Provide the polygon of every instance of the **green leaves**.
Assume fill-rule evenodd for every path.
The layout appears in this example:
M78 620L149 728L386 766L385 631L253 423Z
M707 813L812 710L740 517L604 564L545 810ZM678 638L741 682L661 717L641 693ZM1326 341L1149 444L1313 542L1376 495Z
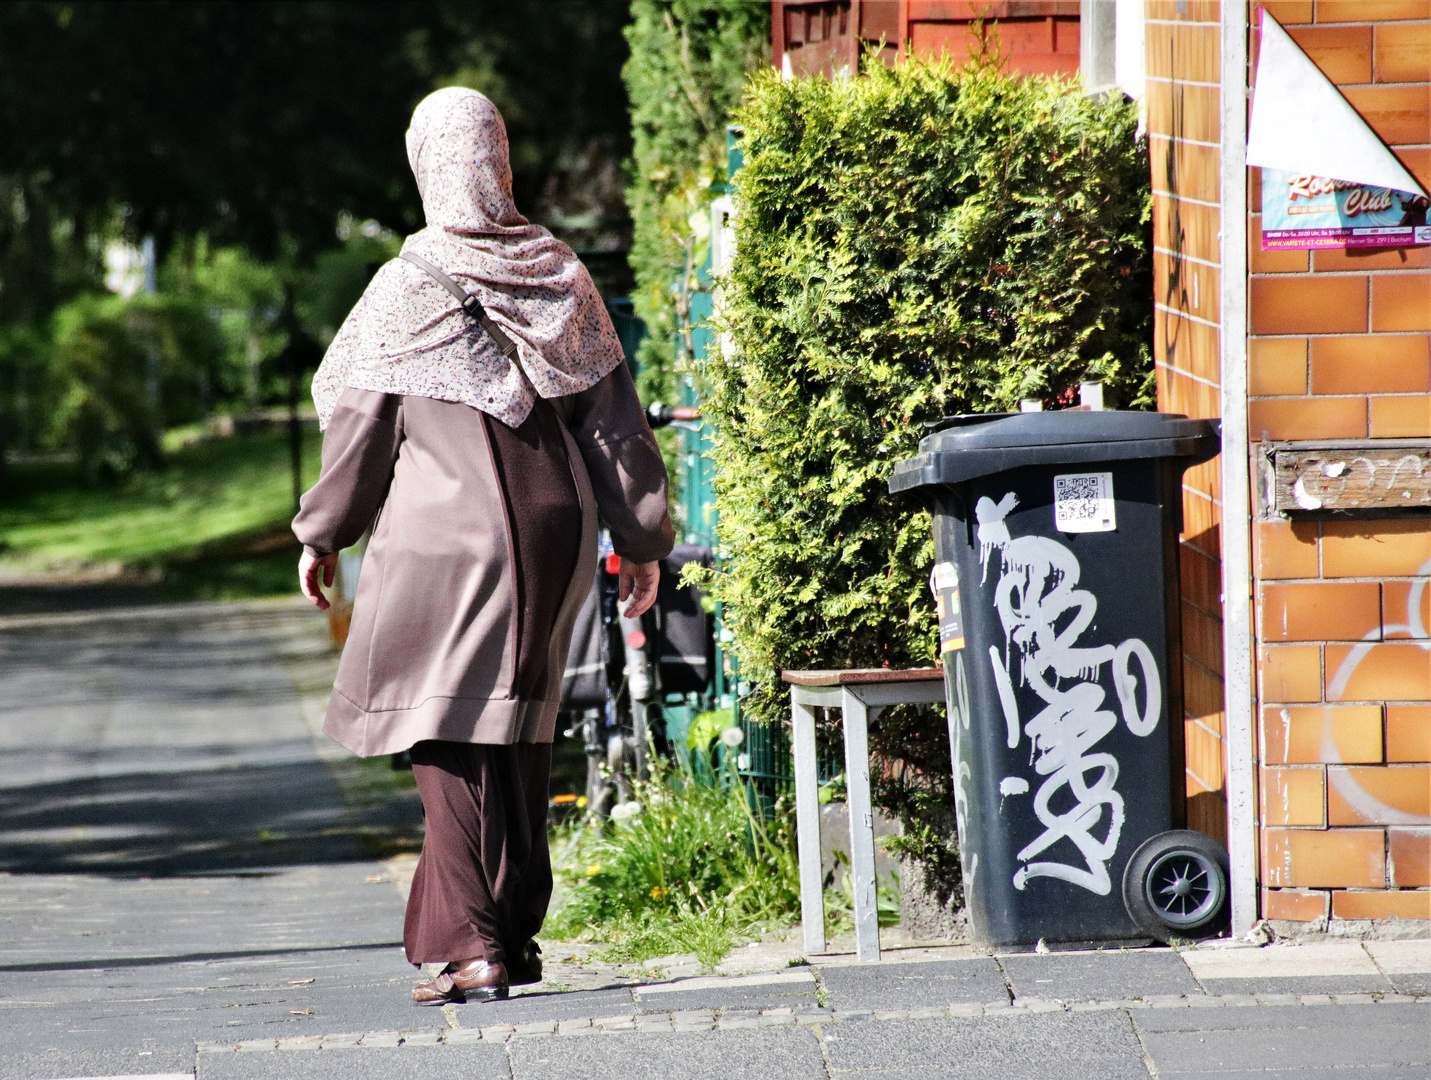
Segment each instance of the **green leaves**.
M631 22L624 31L632 53L622 72L632 107L633 175L626 194L635 229L630 261L638 283L632 301L650 331L641 348L639 387L644 400L675 401L673 342L683 350L692 325L688 301L708 252L709 206L716 193L712 183L726 180L726 124L749 72L768 63L769 5L762 0L631 0Z
M166 389L171 399L191 390L197 376L214 371L223 348L219 335L207 311L187 296L139 294L129 298L117 296L81 296L56 312L53 352L54 376L64 390L51 421L64 441L78 449L82 474L89 480L161 464L162 401Z
M556 866L566 899L548 921L548 931L559 936L588 936L615 944L613 959L642 959L674 952L693 952L710 967L728 950L733 937L757 924L787 925L795 916L799 905L798 865L794 850L794 824L790 806L782 800L769 821L760 820L751 809L752 794L737 776L730 757L712 785L699 782L689 773L663 769L658 762L651 780L637 784L634 799L640 810L618 823L583 822ZM702 749L722 733L729 713L703 714Z
M713 580L746 677L756 688L744 707L770 722L788 715L780 668L925 665L935 660L934 619L926 582L932 559L929 517L917 498L889 496L886 483L894 462L915 452L925 422L951 412L1015 410L1021 397L1057 397L1084 378L1102 378L1111 405L1149 405L1151 313L1148 162L1132 103L1084 97L1064 81L1007 77L990 68L910 61L892 68L871 62L859 80L781 79L773 71L755 75L736 118L744 132L745 167L735 178L739 207L736 260L722 284L722 349L699 368L704 412L713 422L722 541L730 553ZM949 773L942 726L907 710L887 715L875 742L931 777Z

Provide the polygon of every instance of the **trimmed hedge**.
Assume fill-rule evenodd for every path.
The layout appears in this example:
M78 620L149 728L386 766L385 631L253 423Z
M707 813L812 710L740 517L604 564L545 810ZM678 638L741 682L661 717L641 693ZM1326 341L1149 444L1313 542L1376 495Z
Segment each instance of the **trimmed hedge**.
M711 578L751 692L742 708L767 723L789 715L780 668L925 665L935 661L936 630L927 580L932 562L931 522L919 499L887 494L891 464L914 453L926 422L948 413L1014 410L1022 397L1066 402L1080 379L1102 378L1110 408L1152 406L1149 168L1134 104L1112 97L1089 98L1057 78L1005 76L987 64L958 69L945 60L885 66L875 61L855 80L754 78L736 118L744 131L745 168L737 175L737 252L721 293L722 349L699 368L704 412L713 422L723 561ZM875 749L916 766L935 784L950 771L945 726L908 709L885 714ZM920 831L906 799L891 793L885 803L908 820L907 851L952 873L952 850Z

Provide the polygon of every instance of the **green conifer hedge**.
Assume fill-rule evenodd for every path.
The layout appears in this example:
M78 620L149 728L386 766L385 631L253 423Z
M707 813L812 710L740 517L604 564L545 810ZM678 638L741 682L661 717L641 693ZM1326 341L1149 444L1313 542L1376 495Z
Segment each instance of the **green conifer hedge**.
M1111 407L1151 407L1150 168L1134 105L1118 97L1089 98L1059 79L1005 76L991 66L912 61L890 68L872 61L858 80L782 79L775 72L754 76L736 119L743 129L744 168L737 176L737 253L720 291L722 348L700 368L704 412L713 422L723 560L712 581L751 692L743 706L752 717L769 722L789 715L780 668L927 665L935 660L935 623L927 580L932 562L931 522L919 499L887 494L892 463L915 452L925 422L952 413L1017 409L1020 398L1065 399L1081 379L1102 378ZM887 714L875 748L946 781L950 765L944 725L909 710ZM907 829L906 846L928 863L951 862L948 849L920 848L919 829Z

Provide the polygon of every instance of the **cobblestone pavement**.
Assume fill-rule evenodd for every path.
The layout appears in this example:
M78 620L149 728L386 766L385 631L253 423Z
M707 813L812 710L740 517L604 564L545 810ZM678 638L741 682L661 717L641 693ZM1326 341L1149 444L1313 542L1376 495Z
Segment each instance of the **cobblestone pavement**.
M981 1078L1101 1080L1271 1076L1323 1080L1427 1080L1431 1075L1431 941L1357 941L987 956L966 946L894 947L880 964L858 965L846 954L802 958L794 938L736 951L716 977L698 976L682 957L631 970L596 963L581 946L547 943L548 981L499 1002L419 1010L406 999L415 974L400 952L404 848L417 836L418 810L411 793L313 736L330 665L318 621L294 604L244 604L0 619L0 899L0 1080L55 1080L74 1077L221 1078L706 1078Z

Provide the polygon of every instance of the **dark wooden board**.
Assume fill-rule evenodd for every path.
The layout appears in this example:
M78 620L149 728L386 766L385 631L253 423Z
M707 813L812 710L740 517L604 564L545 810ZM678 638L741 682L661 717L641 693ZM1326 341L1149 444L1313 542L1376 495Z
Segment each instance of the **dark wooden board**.
M1421 442L1390 445L1270 447L1269 452L1271 509L1276 513L1296 515L1350 512L1424 511L1431 507L1431 443Z

